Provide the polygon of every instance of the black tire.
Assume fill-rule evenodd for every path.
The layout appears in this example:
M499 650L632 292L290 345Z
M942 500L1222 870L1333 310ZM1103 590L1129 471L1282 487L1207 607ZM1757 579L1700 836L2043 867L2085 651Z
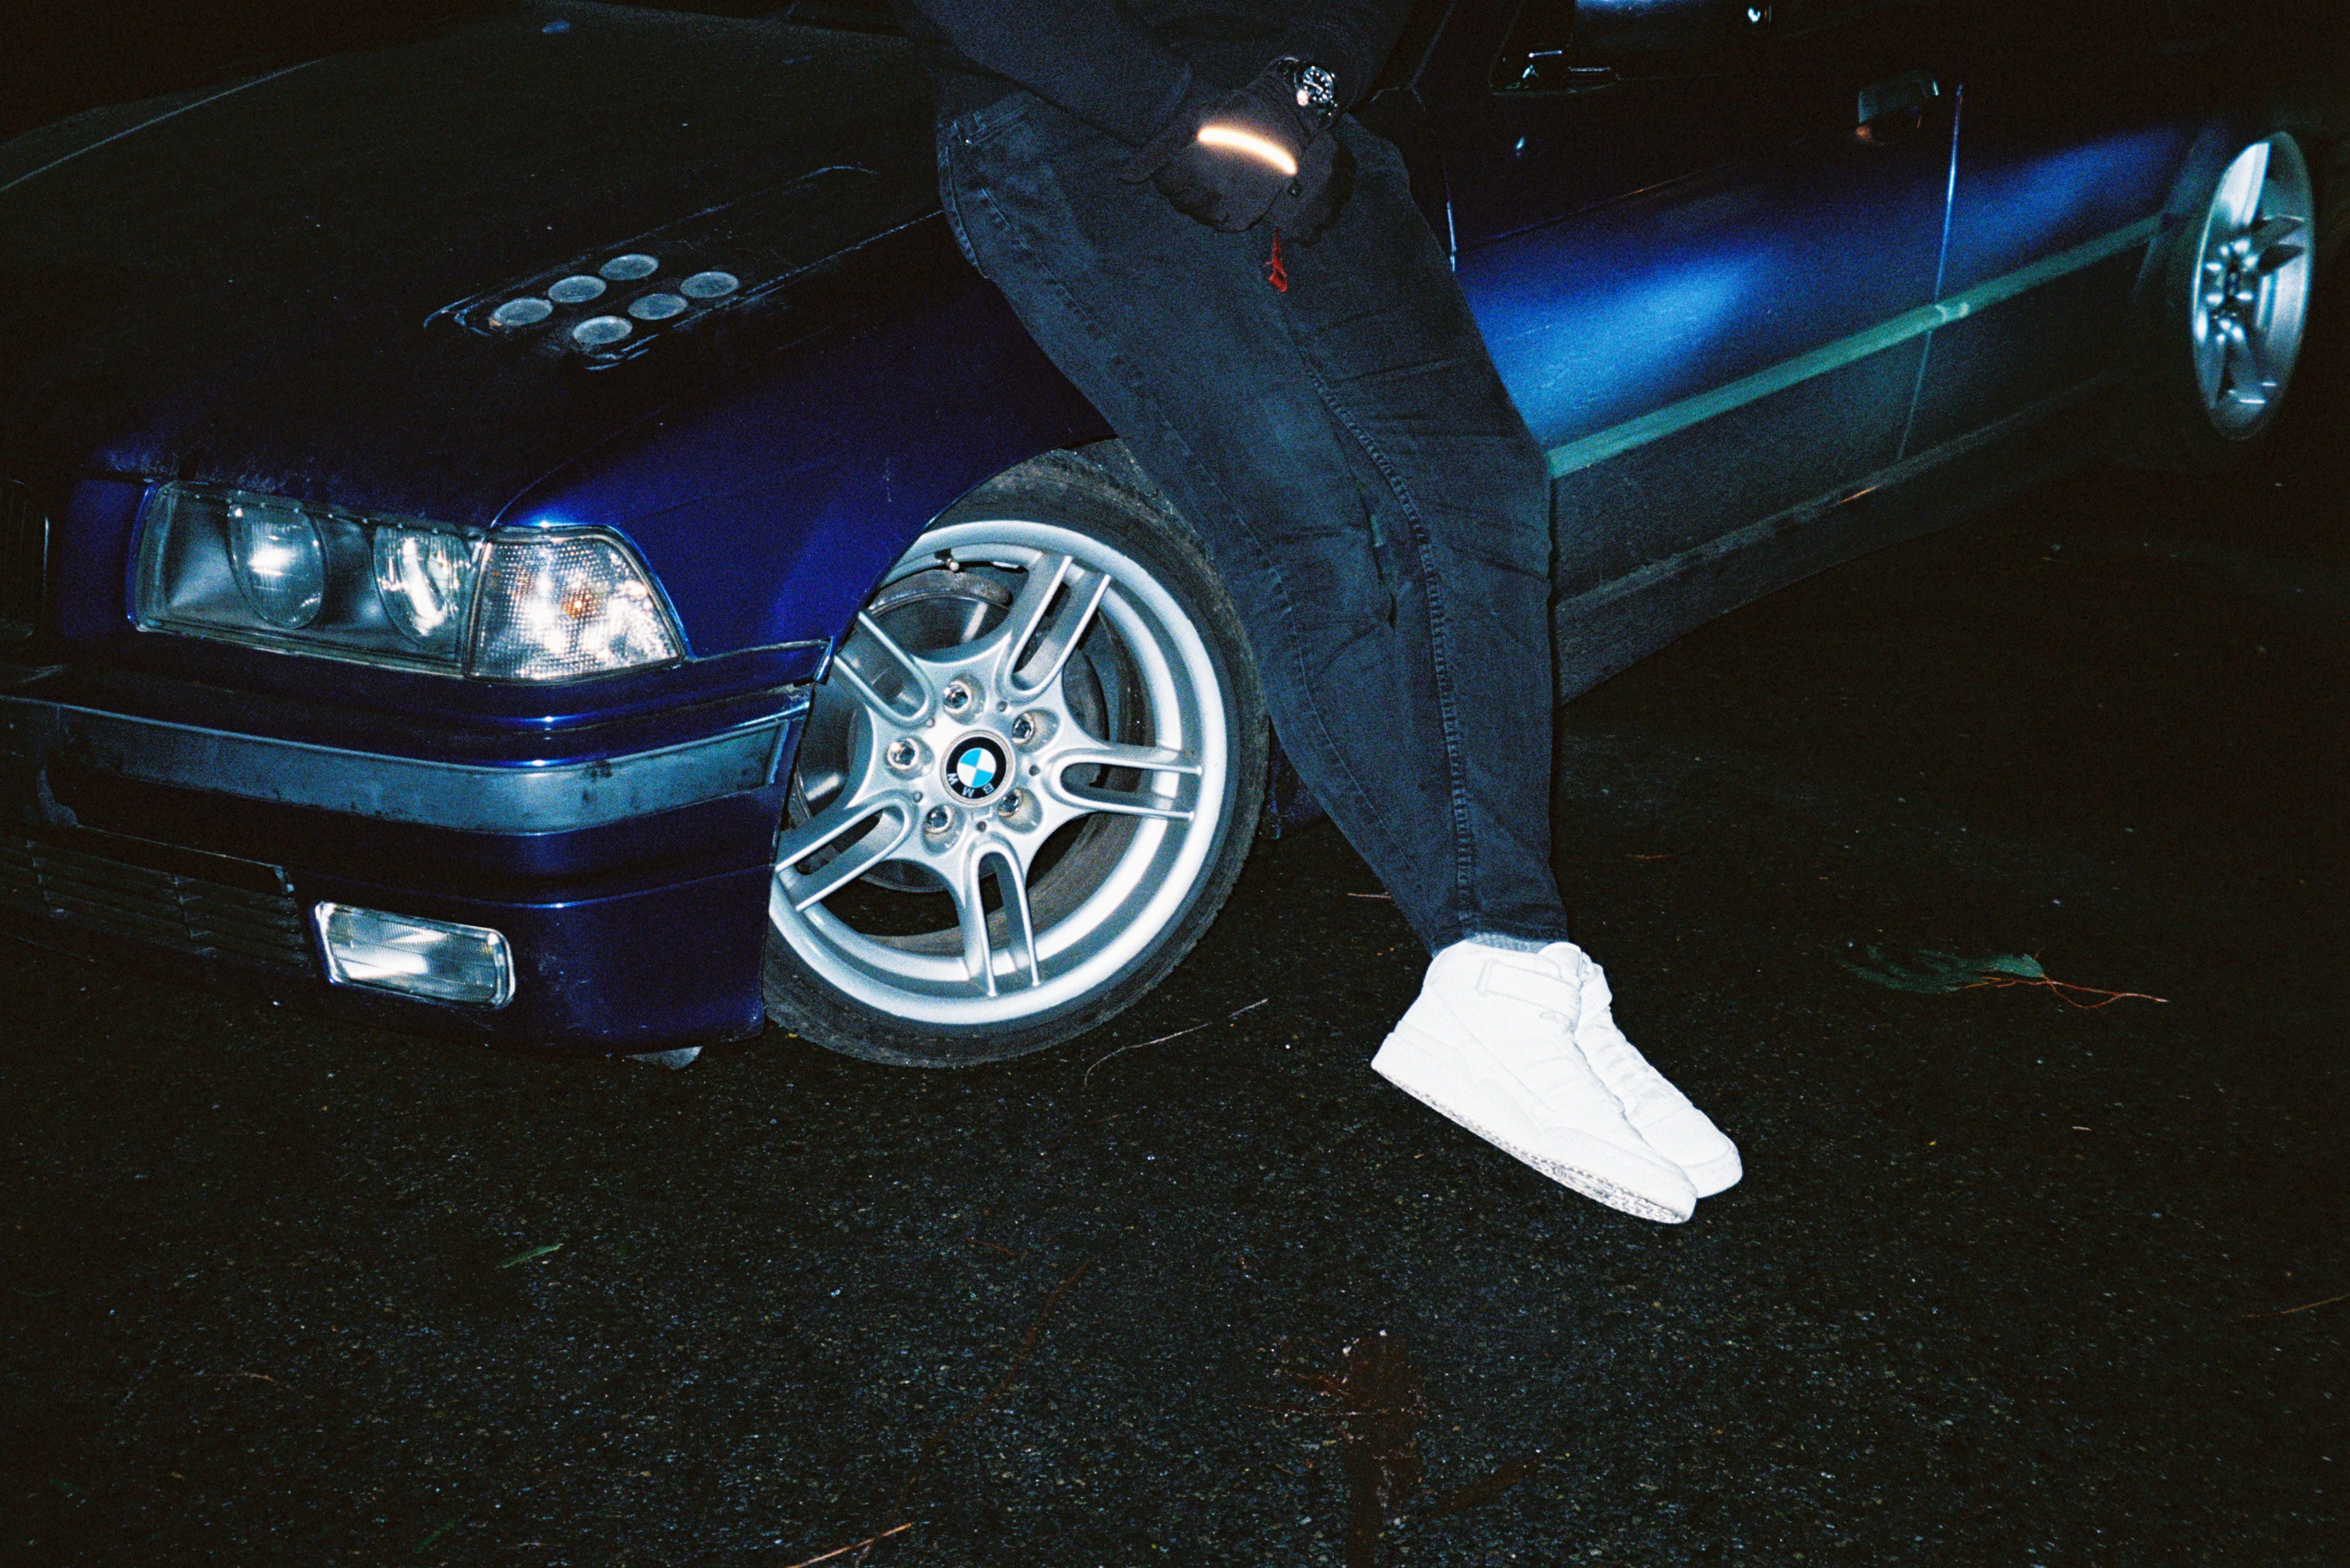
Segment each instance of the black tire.
M1226 899L1249 851L1264 791L1267 727L1258 678L1236 613L1198 540L1118 448L1036 458L982 487L940 517L887 577L859 624L888 628L858 650L852 632L820 692L794 768L794 806L779 835L779 859L799 844L818 847L779 867L762 978L770 1021L815 1044L868 1061L913 1066L969 1066L1038 1052L1097 1027L1155 987L1201 938ZM1054 685L1071 745L1018 738L1017 674L1034 668L1079 588L1051 588L1024 656L1004 631L1045 562L1082 557L1111 579ZM963 748L981 733L1001 741L987 760L1030 791L1022 810L1050 806L1076 815L1024 845L1020 920L1006 907L1004 846L1014 842L1022 790L998 784L1002 805L964 805L956 794L993 767L962 774ZM1192 772L1113 769L1056 761L1107 741L1155 748L1170 723L1198 744ZM1092 815L1052 785L1071 777L1106 799L1156 801L1159 790L1190 808L1181 824L1144 814ZM825 813L847 824L876 791L924 790L906 813L922 825L910 835L898 815L825 843ZM977 706L958 719L944 711L962 680L938 677L993 637L995 685L976 675ZM1041 528L1091 545L1038 556L1025 571L991 562L990 536L1034 541ZM855 865L888 833L904 847L800 911L793 904L827 885L827 855ZM1167 711L1183 704L1137 693L1199 690L1211 670L1215 695L1190 731ZM1063 926L1097 909L1139 911L1129 929ZM996 857L993 873L962 872L950 859L959 846ZM933 715L915 731L892 703ZM1061 971L1044 961L1053 940L1065 942ZM1193 674L1191 686L1171 685L1175 664ZM898 769L897 779L879 779L875 759ZM935 977L958 963L962 981ZM936 838L928 824L951 815Z
M2303 143L2293 132L2280 128L2230 150L2191 201L2181 204L2187 216L2163 235L2146 272L2147 284L2136 308L2116 433L2116 457L2127 465L2176 473L2217 473L2247 461L2273 426L2283 403L2307 319L2318 225L2312 166ZM2207 277L2215 245L2226 240L2230 222L2222 191L2241 160L2264 144L2269 151L2262 202L2298 208L2299 232L2265 244L2262 254L2298 245L2294 255L2261 275L2240 277L2231 262L2222 276ZM2209 294L2224 284L2231 297L2227 310L2272 353L2264 374L2231 378L2224 365L2214 387L2209 346L2218 341ZM2240 280L2255 299L2238 305L2232 296Z

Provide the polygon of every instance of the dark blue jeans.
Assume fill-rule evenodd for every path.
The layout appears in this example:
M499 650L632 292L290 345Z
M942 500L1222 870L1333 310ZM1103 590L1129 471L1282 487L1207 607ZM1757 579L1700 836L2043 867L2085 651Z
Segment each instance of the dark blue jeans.
M1337 129L1361 166L1357 187L1334 225L1312 247L1283 247L1285 291L1271 285L1272 230L1222 234L1171 210L1153 187L1116 178L1131 150L1024 92L941 126L941 195L968 256L1001 289L1040 346L1104 415L1204 539L1249 632L1276 731L1302 776L1431 950L1476 934L1547 942L1565 937L1565 919L1548 856L1554 690L1548 611L1551 546L1546 461L1501 384L1444 256L1415 206L1396 150L1347 119Z

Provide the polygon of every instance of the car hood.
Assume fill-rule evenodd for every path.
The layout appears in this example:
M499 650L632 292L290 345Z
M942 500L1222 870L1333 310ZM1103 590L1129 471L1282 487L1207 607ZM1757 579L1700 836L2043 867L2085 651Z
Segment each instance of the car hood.
M0 144L0 265L15 285L0 303L0 452L46 467L201 479L381 510L482 524L540 474L748 360L836 322L852 305L812 281L856 269L873 242L933 212L930 112L910 50L894 39L763 23L567 5L516 8L396 47L327 57L226 88L80 116ZM553 286L582 275L605 283L597 300L555 304ZM576 328L599 315L628 326L618 340L584 348ZM509 326L538 306L496 313L515 298L547 301L546 319Z

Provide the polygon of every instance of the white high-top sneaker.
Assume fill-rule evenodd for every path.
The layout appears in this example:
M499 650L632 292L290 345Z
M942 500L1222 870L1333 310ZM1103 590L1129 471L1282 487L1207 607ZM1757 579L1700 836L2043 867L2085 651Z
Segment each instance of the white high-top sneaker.
M1544 948L1540 955L1577 982L1581 1003L1573 1032L1586 1061L1621 1105L1628 1121L1652 1148L1679 1166L1688 1175L1699 1198L1711 1197L1739 1182L1743 1172L1737 1147L1631 1044L1612 1018L1612 995L1601 966L1572 942L1559 942Z
M1374 1069L1410 1096L1555 1180L1615 1209L1661 1222L1684 1222L1693 1212L1697 1191L1678 1166L1646 1144L1611 1090L1586 1062L1572 1033L1582 1011L1578 977L1539 955L1469 941L1447 946L1430 963L1421 992L1373 1059Z

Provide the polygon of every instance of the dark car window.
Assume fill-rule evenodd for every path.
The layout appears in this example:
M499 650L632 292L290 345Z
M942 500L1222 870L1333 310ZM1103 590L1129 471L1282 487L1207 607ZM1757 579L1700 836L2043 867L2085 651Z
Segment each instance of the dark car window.
M1772 47L1898 13L1930 10L1943 0L1777 0L1737 9L1723 6L1719 38L1682 48L1646 47L1625 54L1593 47L1588 27L1577 31L1577 0L1526 0L1495 64L1491 81L1497 91L1542 92L1588 90L1625 78L1719 74L1756 62Z

